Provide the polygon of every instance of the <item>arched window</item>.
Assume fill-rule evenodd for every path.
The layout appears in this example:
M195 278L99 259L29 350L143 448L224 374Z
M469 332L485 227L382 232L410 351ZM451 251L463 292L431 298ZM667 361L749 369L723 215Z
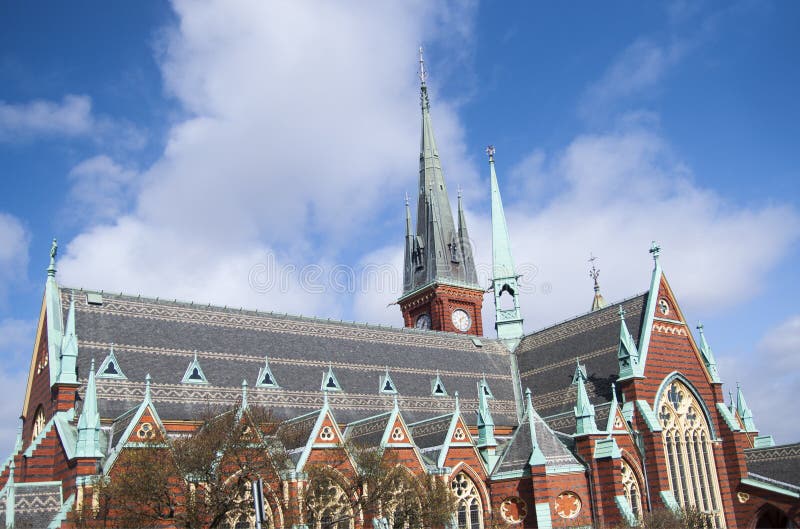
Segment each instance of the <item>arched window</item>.
M310 514L308 526L312 529L354 529L354 518L352 509L345 492L336 482L330 479L324 478L307 490L307 500Z
M225 519L221 525L221 529L256 529L256 525L255 508L252 493L252 489L248 481L243 493L236 499L235 504L227 513ZM263 529L273 529L274 527L272 510L265 498L263 503L265 522L262 526Z
M724 527L724 518L721 514L721 502L709 426L705 418L700 404L686 385L675 379L661 397L658 407L667 464L669 471L668 476L675 499L681 507L692 507L711 515L714 528Z
M467 475L462 472L456 475L451 483L451 487L458 500L456 523L458 529L483 529L483 524L482 515L483 511L478 490L474 483Z
M34 416L31 438L31 443L41 434L44 429L46 422L44 410L41 404L37 409Z
M642 514L642 507L641 496L642 488L633 469L622 459L620 459L620 465L621 479L625 494L632 512L636 519L640 519Z

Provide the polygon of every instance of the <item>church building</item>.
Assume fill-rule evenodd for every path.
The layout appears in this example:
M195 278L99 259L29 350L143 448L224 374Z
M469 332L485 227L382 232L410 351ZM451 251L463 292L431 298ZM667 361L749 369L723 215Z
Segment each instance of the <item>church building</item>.
M267 528L320 527L319 519L289 524L287 514L304 491L304 467L319 454L360 439L387 451L405 451L410 472L441 476L459 502L451 523L452 529L599 527L634 525L649 511L694 508L709 515L713 528L800 527L800 443L779 446L760 429L739 385L728 402L710 343L714 332L687 322L659 260L661 248L654 242L648 255L633 248L630 259L652 259L652 275L640 278L642 292L612 303L602 298L593 266L594 294L590 312L534 332L524 331L519 278L512 255L493 147L487 148L492 220L492 277L489 285L479 284L461 194L454 216L434 135L424 64L420 55L421 133L416 215L406 200L403 291L398 300L405 328L394 328L103 292L59 283L55 240L50 256L16 446L0 468L0 527L72 528L72 511L92 501L92 486L100 476L113 476L120 456L157 432L167 436L185 433L209 407L260 405L284 419L308 425L281 484L263 483ZM344 517L338 529L393 527L389 507L381 518ZM233 513L224 527L256 527L252 512ZM487 291L495 304L495 322L482 322L482 305Z

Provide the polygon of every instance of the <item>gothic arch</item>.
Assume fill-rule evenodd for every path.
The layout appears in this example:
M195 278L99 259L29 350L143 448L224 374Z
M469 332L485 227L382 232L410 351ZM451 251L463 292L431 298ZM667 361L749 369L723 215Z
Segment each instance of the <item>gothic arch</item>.
M267 524L263 529L270 529L284 526L283 511L279 500L269 484L269 480L263 479L263 495ZM241 502L246 508L239 510L234 510L225 522L223 522L223 527L237 528L241 522L245 522L249 523L251 528L255 528L255 511L251 515L250 510L254 508L251 489L248 487L244 494ZM227 484L242 474L242 470L239 470L227 478L223 483ZM251 483L263 476L253 475L245 478Z
M623 451L620 460L618 470L619 473L618 477L621 481L624 493L633 514L637 519L641 519L642 515L646 512L647 498L647 494L644 477L637 461L626 452Z
M795 527L790 524L790 519L785 512L772 504L768 502L762 505L756 512L748 525L748 529L773 528L782 528Z
M489 510L491 508L490 497L483 478L471 467L462 461L454 467L447 482L452 481L458 473L463 472L473 481L479 493L481 501L485 510Z
M640 496L642 500L643 506L646 505L649 497L649 492L646 485L645 475L640 463L640 460L631 453L623 449L622 448L621 453L622 458L625 462L632 470L641 488L640 492Z
M466 471L462 470L453 474L449 482L452 492L456 499L456 509L455 518L450 525L457 529L484 529L487 504L482 502L481 491L479 487L480 481L475 481Z
M709 428L712 439L719 439L715 429L713 417L703 398L693 383L681 373L677 371L674 371L666 376L662 382L655 396L654 405L654 411L661 400L664 392L668 390L672 382L678 380L689 390L694 398L699 404Z
M310 483L306 484L304 503L310 508L314 501L320 501L321 505L314 507L308 515L307 526L311 529L320 529L323 520L332 514L344 513L350 517L333 525L333 529L354 529L357 515L351 504L352 498L347 497L347 485L349 481L340 470L330 465L323 465L330 473L330 484L325 497L317 500L312 499L309 494Z
M710 515L711 528L720 528L725 526L725 522L714 451L712 426L708 416L702 412L702 401L692 387L685 383L685 378L678 376L670 376L665 381L660 391L654 407L657 418L662 429L661 434L664 450L664 459L667 469L667 475L672 493L678 505L685 508L692 507Z

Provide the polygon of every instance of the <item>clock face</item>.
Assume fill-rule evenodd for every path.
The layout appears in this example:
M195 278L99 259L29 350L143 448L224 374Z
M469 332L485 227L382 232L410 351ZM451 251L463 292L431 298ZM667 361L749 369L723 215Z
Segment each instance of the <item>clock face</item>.
M431 317L427 314L423 314L418 316L415 323L415 327L419 329L426 329L426 330L431 328Z
M470 328L471 324L471 320L469 314L465 310L461 309L456 309L452 314L452 322L455 328L462 332L466 332Z

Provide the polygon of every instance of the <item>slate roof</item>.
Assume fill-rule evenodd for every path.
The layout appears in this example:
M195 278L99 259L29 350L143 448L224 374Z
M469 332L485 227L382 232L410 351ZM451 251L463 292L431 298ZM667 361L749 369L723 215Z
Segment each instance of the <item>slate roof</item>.
M388 422L392 415L391 411L349 424L343 434L346 440L351 441L357 445L364 447L379 447Z
M379 381L388 366L404 416L410 422L437 416L454 409L452 397L431 397L431 382L439 371L450 396L459 390L462 410L471 417L477 408L477 381L485 375L495 397L493 415L498 426L516 426L510 353L500 341L481 338L482 348L473 344L472 336L348 323L103 293L101 305L87 303L86 292L75 290L76 323L79 347L78 378L85 385L92 357L99 363L106 357L113 342L118 365L128 380L97 378L98 407L106 424L138 405L143 399L146 373L152 375L151 397L163 421L193 419L209 408L229 406L240 397L242 378L249 380L248 402L273 408L278 416L298 416L322 407L321 379L330 364L344 391L330 393L330 403L339 422L347 423L392 409L393 396L378 392ZM195 352L209 384L189 384L180 382ZM254 383L266 355L279 388L260 388ZM61 287L63 314L67 314L70 289Z
M526 415L519 427L503 452L493 472L493 476L509 472L528 472L530 467L528 463L533 450L530 428L530 423ZM538 414L534 411L534 421L537 443L545 457L547 467L563 467L569 465L582 466L568 448L548 426Z
M447 415L436 417L408 425L415 443L424 459L432 466L436 466L442 448L445 443L450 424L452 422L453 414L452 412Z
M15 527L19 529L37 529L46 528L58 513L62 505L61 483L46 482L44 483L16 483L15 488L15 507L14 511ZM6 515L6 502L5 490L0 503L0 527L5 527Z
M620 331L619 304L626 310L626 324L638 347L638 343L647 297L645 293L530 334L523 338L516 350L521 380L523 388L530 387L533 393L533 404L537 412L548 421L553 417L553 428L566 433L575 433L574 421L567 418L576 402L577 388L572 383L577 360L586 366L587 373L586 390L593 405L611 402L611 383L617 379L619 371L617 357ZM597 424L603 429L606 424Z
M800 443L763 448L746 449L744 452L750 477L757 479L764 478L781 482L800 492Z

